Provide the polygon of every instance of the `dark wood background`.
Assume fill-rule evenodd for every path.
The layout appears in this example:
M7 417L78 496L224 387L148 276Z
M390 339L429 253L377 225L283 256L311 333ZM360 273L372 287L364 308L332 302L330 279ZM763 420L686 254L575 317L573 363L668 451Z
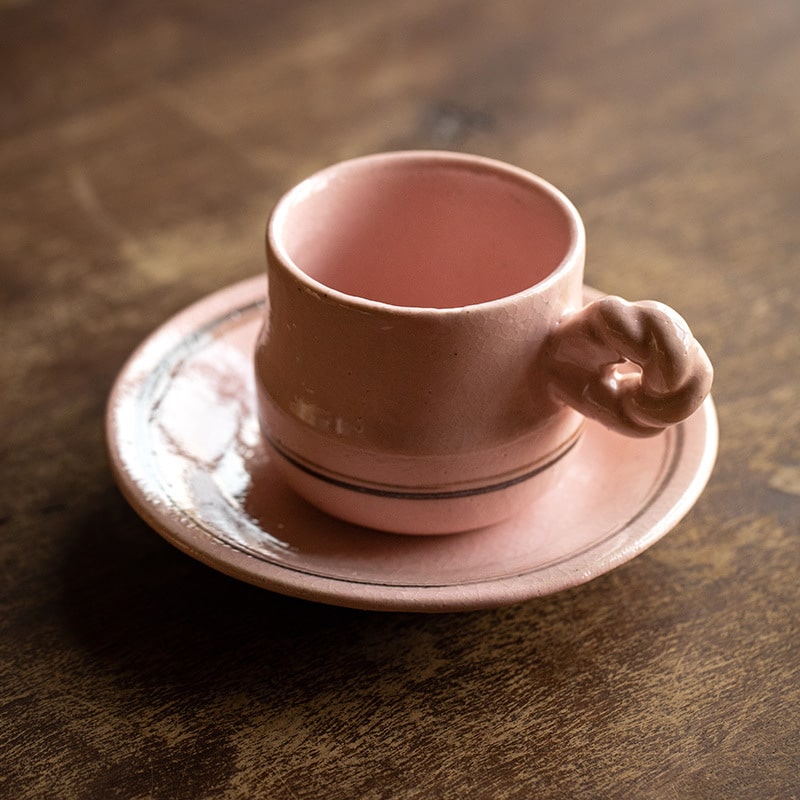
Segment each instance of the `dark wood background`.
M187 0L2 0L0 15L0 797L15 798L748 798L800 798L800 322L800 5L794 0L611 0L601 3L501 0L286 2ZM678 307L716 362L722 450L709 487L689 516L662 542L628 565L575 590L501 610L436 616L355 612L292 600L235 582L179 554L141 523L113 486L104 455L102 417L108 390L125 357L151 329L193 300L261 270L264 217L281 192L317 167L367 151L421 147L472 151L519 164L553 181L573 198L588 224L590 284L634 298L655 297Z

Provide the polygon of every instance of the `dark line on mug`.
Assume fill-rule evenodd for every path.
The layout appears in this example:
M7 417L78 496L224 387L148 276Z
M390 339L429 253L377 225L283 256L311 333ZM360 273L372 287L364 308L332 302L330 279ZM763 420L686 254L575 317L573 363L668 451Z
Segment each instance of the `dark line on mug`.
M546 463L520 476L501 482L469 489L432 492L424 492L378 489L362 485L355 484L323 474L306 465L289 455L269 436L268 440L274 451L293 466L310 476L335 486L356 492L390 499L413 500L443 500L464 498L481 495L503 490L522 483L549 469L568 454L581 441L582 427L579 434L556 456Z

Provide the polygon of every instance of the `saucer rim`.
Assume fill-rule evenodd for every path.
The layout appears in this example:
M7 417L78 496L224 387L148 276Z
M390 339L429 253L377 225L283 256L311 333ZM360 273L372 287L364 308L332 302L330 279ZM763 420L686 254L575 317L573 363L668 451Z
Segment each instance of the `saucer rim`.
M106 444L112 476L127 502L149 526L176 548L219 572L259 587L301 599L357 609L379 611L446 612L475 610L504 606L572 588L612 570L642 553L673 529L692 508L708 482L716 460L718 445L718 424L714 403L710 395L692 417L676 426L694 446L681 455L684 461L696 461L690 476L678 485L667 485L657 506L664 506L657 519L631 541L629 528L630 518L609 540L597 540L581 553L535 571L470 582L415 586L360 582L303 571L292 566L265 561L209 535L168 506L151 497L124 462L119 442L124 433L117 428L117 409L131 389L149 375L156 357L199 329L195 320L213 307L215 319L221 317L221 308L242 312L264 304L266 277L257 275L208 294L161 324L138 345L121 369L110 393L105 416ZM608 545L618 538L622 546L608 553ZM593 562L592 551L602 546L605 552ZM584 287L588 295L602 294L591 287Z

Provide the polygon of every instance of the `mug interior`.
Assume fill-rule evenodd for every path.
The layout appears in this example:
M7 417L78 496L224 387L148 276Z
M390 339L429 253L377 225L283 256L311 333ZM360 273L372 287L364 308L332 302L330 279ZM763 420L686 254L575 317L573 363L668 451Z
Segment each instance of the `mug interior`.
M574 242L574 219L563 196L547 184L522 171L492 161L455 156L398 154L352 160L316 174L290 192L279 205L271 224L272 243L280 257L322 285L348 295L398 306L452 308L492 301L520 292L546 279L565 260Z

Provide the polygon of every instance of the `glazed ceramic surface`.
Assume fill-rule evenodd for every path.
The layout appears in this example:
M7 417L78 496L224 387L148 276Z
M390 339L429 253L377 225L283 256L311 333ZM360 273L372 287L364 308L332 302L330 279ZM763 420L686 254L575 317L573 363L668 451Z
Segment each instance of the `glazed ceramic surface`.
M283 475L295 490L320 508L351 522L404 533L435 534L486 526L533 504L562 479L565 462L581 438L587 416L626 434L650 435L693 414L711 388L711 364L680 317L662 304L604 298L583 308L584 229L576 209L563 194L542 179L514 167L479 157L439 152L372 155L333 166L298 185L279 202L269 222L267 252L269 306L254 355L261 427Z
M498 606L574 586L629 560L668 532L690 508L705 485L715 458L717 442L716 418L710 397L691 418L652 438L629 438L591 421L564 461L564 469L549 493L504 522L465 533L426 537L404 536L370 530L331 517L301 499L287 486L270 449L264 446L257 420L251 354L264 312L265 281L256 278L210 296L166 323L137 350L120 374L108 403L107 437L112 467L121 489L140 515L169 541L192 556L234 577L286 594L335 604L371 609L442 611Z

